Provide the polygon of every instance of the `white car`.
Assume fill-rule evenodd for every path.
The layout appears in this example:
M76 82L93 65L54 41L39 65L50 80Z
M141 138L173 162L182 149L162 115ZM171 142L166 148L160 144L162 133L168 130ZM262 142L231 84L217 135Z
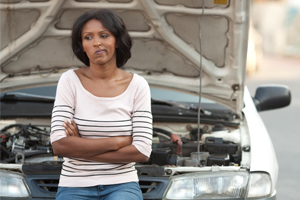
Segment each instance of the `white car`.
M136 164L144 199L252 199L267 200L276 199L276 184L278 173L278 166L272 142L258 111L269 110L288 106L292 98L288 87L275 85L258 87L254 98L251 97L245 83L250 1L238 0L207 0L203 1L183 0L84 0L32 0L28 1L13 0L0 2L1 16L1 65L0 86L1 90L0 139L0 199L54 199L56 191L63 158L53 154L49 139L51 116L57 82L63 72L84 66L71 54L70 39L70 31L74 20L86 10L101 8L112 9L123 19L133 40L132 57L125 66L124 70L139 74L147 80L151 88L153 123L153 149L149 162Z

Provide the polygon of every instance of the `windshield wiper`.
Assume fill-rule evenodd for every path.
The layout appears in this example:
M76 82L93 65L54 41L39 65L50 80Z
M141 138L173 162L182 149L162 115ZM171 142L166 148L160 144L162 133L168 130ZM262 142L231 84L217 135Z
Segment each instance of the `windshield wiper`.
M39 102L54 102L55 98L55 97L46 96L38 95L29 94L27 93L14 92L12 93L6 93L3 95L1 95L1 101L6 102L22 101Z
M198 107L190 106L189 106L186 104L172 101L168 101L153 99L151 99L151 103L154 104L158 104L165 105L174 106L188 110L198 111ZM201 113L206 115L210 115L212 114L211 112L207 110L201 109ZM193 105L192 103L191 105Z
M225 111L221 111L221 112L205 110L206 109L201 108L200 112L201 116L202 117L206 119L218 120L227 121L231 121L238 117L238 115L232 112L227 110ZM187 104L178 102L170 101L159 100L155 99L151 99L151 103L155 105L162 105L173 106L175 107L185 109L183 110L193 111L193 113L198 111L198 106L193 106L194 104ZM188 105L192 105L190 106Z

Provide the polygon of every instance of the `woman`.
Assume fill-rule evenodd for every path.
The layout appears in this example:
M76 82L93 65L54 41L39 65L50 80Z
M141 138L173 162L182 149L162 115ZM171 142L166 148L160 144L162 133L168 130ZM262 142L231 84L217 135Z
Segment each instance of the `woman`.
M56 155L64 156L64 161L61 173L57 195L56 199L119 199L142 199L142 194L139 187L137 173L134 166L135 162L146 162L151 154L152 134L152 127L151 102L149 86L145 79L136 74L131 74L120 69L131 56L130 50L132 43L121 18L112 11L101 9L94 11L87 12L80 16L74 24L72 32L72 47L74 54L87 66L76 70L69 70L62 75L58 84L56 98L53 110L52 121L51 139L53 150Z

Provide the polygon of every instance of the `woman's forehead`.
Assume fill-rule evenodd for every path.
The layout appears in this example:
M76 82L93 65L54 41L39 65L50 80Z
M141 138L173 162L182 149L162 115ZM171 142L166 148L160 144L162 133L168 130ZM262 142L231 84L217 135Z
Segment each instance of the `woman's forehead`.
M92 20L87 21L84 25L82 29L82 34L84 34L86 32L93 32L97 31L98 32L105 31L109 31L103 24L100 20L94 19L90 19Z

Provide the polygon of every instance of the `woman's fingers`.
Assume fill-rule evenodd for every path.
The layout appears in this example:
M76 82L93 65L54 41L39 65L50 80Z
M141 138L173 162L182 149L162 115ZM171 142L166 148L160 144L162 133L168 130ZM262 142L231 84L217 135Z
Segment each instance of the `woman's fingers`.
M67 121L64 122L63 125L65 127L65 131L68 137L69 136L76 136L80 137L80 136L77 125L76 124L73 119L72 121L71 119L71 123Z
M65 129L65 134L66 132L67 136L71 136L69 130L68 132L69 126L68 128L68 123L69 122L65 121L64 120L63 125Z
M72 118L71 123L76 129L78 129L76 124Z
M71 136L69 132L68 133L67 129L65 129L65 132L67 136Z
M72 118L71 122L73 129L75 135L79 137L80 137L79 131L77 125Z

